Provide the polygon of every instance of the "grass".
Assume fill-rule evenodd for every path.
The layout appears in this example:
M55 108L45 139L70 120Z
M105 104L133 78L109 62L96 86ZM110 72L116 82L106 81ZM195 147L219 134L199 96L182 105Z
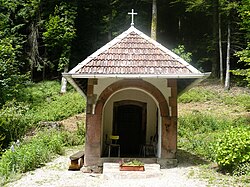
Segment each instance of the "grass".
M178 136L178 148L189 153L205 160L208 160L209 162L200 163L200 172L192 172L189 174L208 180L212 185L227 186L247 186L250 182L250 175L234 176L230 174L220 173L218 166L214 162L217 155L215 153L215 145L219 139L223 136L226 130L232 128L241 127L244 129L248 129L250 122L249 110L250 106L250 90L246 88L237 88L233 87L230 91L224 91L221 86L209 83L203 83L202 85L193 88L179 97L179 113ZM244 171L249 171L249 165L245 164L243 172L242 166L238 173L244 173ZM215 165L215 167L211 166Z
M20 91L19 97L7 103L0 111L0 145L5 149L0 160L0 187L7 182L14 179L22 173L33 170L38 167L42 166L56 155L64 153L64 146L72 146L81 144L84 144L84 140L85 132L84 123L77 123L77 131L71 132L66 131L63 129L58 130L52 129L40 129L38 125L40 121L58 121L79 113L83 112L85 108L85 101L74 89L69 86L66 94L60 94L60 83L56 81L47 81L39 83L31 83L27 85L27 87ZM21 147L15 146L15 151L13 152L8 148L11 142L16 142L17 138L21 140ZM31 129L36 129L36 135L30 138L24 138L24 134Z
M39 83L30 83L27 87L20 91L20 95L15 100L7 102L0 111L0 151L8 146L11 141L15 141L22 138L28 130L38 126L38 123L44 121L58 121L79 113L83 112L85 109L85 100L75 90L68 86L68 92L63 95L59 93L60 89L60 83L56 81L47 81Z
M14 152L10 149L6 150L1 159L0 160L0 186L16 178L19 174L24 173L28 171L31 171L39 167L44 166L44 164L48 162L57 155L63 155L65 152L65 146L69 146L82 145L84 144L84 134L82 134L82 126L75 132L68 132L63 130L49 129L40 130L35 136L28 138L21 142L20 146L14 145Z
M245 88L244 89L234 88L230 91L224 91L224 89L218 85L214 86L210 84L211 85L207 86L202 85L191 89L187 92L182 95L178 98L178 102L181 103L197 103L208 102L210 101L214 103L227 105L232 106L240 106L244 107L245 110L248 111L250 110L250 93L249 89Z
M56 81L48 81L35 84L34 83L30 85L22 91L27 95L21 100L30 104L30 110L25 114L31 119L33 124L37 123L41 121L56 121L64 119L73 115L79 113L83 112L85 108L85 102L84 98L68 85L68 89L67 93L63 95L59 93L60 89L60 83Z

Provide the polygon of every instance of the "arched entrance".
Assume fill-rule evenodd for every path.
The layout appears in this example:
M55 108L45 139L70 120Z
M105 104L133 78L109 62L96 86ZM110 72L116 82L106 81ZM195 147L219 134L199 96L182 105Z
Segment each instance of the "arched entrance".
M162 92L152 84L146 81L139 79L123 79L125 80L120 80L111 84L104 89L99 96L95 105L93 114L87 114L86 119L86 132L85 155L85 164L86 166L102 164L103 160L101 159L102 149L102 137L103 118L104 108L108 102L112 95L120 90L133 88L144 91L154 99L155 99L159 109L159 127L158 150L157 157L160 159L169 159L176 158L176 139L177 127L176 118L174 115L173 117L169 115L169 106L173 107L170 113L175 114L177 110L176 99L176 93L177 87L174 81L168 81L168 85L175 88L171 89L171 93L174 97L169 99L170 106L168 103ZM107 110L104 111L108 112Z
M120 136L119 143L121 146L121 156L126 157L137 157L139 156L139 152L141 145L145 144L146 134L146 124L147 112L146 114L147 107L147 103L139 102L140 101L122 100L124 101L115 102L114 105L113 112L114 110L113 121L113 134L119 135Z

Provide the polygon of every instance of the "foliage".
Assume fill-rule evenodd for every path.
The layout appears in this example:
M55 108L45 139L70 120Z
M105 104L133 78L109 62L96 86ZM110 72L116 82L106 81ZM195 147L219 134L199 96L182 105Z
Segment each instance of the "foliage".
M245 68L235 70L232 72L236 75L240 75L246 78L243 78L247 81L249 86L250 86L250 41L249 43L250 35L250 2L247 0L243 0L240 5L238 11L242 21L241 24L242 29L246 32L246 38L248 42L247 43L246 48L240 51L236 52L236 56L240 57L239 62L240 62L245 64Z
M67 93L63 95L59 94L60 83L56 81L48 81L35 84L31 82L27 88L23 88L17 99L6 103L0 111L0 146L2 143L2 148L7 147L11 141L15 141L22 138L27 131L31 127L37 126L40 121L54 121L61 120L65 118L84 111L85 105L85 100L75 91L71 88ZM75 140L76 143L79 140Z
M197 102L203 102L212 100L216 98L217 96L217 94L210 90L201 87L197 87L190 90L189 91L182 95L178 98L178 102L184 103Z
M6 2L4 3L0 1L0 6L2 5L1 9L4 9L0 13L0 71L0 109L6 101L10 100L17 95L19 89L23 87L24 82L26 81L27 75L26 73L22 74L19 69L24 65L24 61L18 60L21 56L23 48L23 37L18 31L24 26L20 24L13 25L13 21L11 15L11 14L15 12L15 8L14 4L9 4ZM5 8L11 8L8 6L12 6L12 11L6 11Z
M49 16L49 20L45 23L45 27L46 31L43 34L44 40L47 47L49 51L53 53L52 51L59 48L59 54L60 52L59 60L58 69L61 70L67 65L69 64L69 61L71 49L71 44L72 40L76 37L76 30L74 26L75 22L76 14L76 7L71 4L66 4L68 3L61 2L60 5L55 7L54 14Z
M179 147L195 153L204 157L210 160L214 160L214 154L213 145L217 140L217 139L220 135L220 131L222 131L228 127L234 124L234 122L226 119L218 119L217 117L210 114L198 112L192 112L191 114L187 114L183 116L180 116L178 122L179 122L178 126L179 144L178 142Z
M52 159L55 154L63 154L64 152L63 146L66 144L60 131L52 130L46 130L40 132L34 137L25 141L19 146L15 146L14 151L8 149L2 156L0 163L0 180L3 176L3 182L7 182L9 178L12 174L25 172L33 170L38 167L39 167L45 163L49 160Z
M74 133L67 131L64 132L63 135L65 142L67 145L68 146L82 145L84 144L85 130L85 125L82 121L82 123L77 123L77 131Z
M30 84L30 86L22 90L24 95L21 99L26 102L30 102L30 110L25 114L29 120L30 118L32 124L36 124L41 121L57 121L81 112L84 111L85 105L85 100L75 91L71 87L66 94L59 94L60 87L60 83L56 81L47 81L36 84Z
M184 45L178 45L178 47L172 50L172 51L178 55L182 58L187 62L190 63L192 61L191 56L192 58L192 53L188 52L185 51L185 49Z
M233 170L233 175L239 176L246 175L250 176L250 162L245 162L236 166L234 172Z
M122 162L119 164L122 166L144 166L144 163L136 159L134 159L130 161Z
M245 69L242 69L232 70L232 73L236 75L242 76L245 78L243 79L247 81L249 88L250 86L250 41L247 48L241 51L239 51L236 53L236 57L237 55L240 59L239 62L244 63L245 63ZM250 17L249 18L250 20Z
M231 128L225 131L225 133L218 141L215 147L216 155L216 161L221 169L228 172L232 173L237 167L238 165L246 163L250 161L250 131L249 127L237 127L235 128Z
M232 93L228 93L226 92L213 89L208 89L200 86L191 89L183 94L178 98L178 102L183 103L200 102L215 101L218 103L223 103L227 105L232 105L242 106L248 111L250 108L250 95L247 93L236 93L238 92Z
M8 146L9 142L14 141L23 137L23 136L27 131L30 126L29 120L24 116L27 111L28 111L29 107L27 104L20 102L14 101L9 102L6 103L0 111L0 133L1 131L0 138L1 136L0 142L1 148L5 148Z

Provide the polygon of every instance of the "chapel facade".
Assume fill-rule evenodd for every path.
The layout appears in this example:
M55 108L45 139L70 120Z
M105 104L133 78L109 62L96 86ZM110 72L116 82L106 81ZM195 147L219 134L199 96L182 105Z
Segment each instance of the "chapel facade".
M137 29L132 25L129 29L124 32L105 45L81 62L69 72L62 74L67 80L86 100L87 105L86 110L86 130L85 153L84 162L85 166L102 166L103 162L110 160L110 157L115 158L140 158L151 157L163 166L172 163L176 164L177 138L177 122L178 116L177 99L178 95L209 76L209 73L202 73L177 55L143 33ZM112 135L120 137L116 142L119 146L119 154L117 154L117 150L113 149L109 152L108 148L111 142L108 138ZM153 146L150 150L146 150L148 144Z

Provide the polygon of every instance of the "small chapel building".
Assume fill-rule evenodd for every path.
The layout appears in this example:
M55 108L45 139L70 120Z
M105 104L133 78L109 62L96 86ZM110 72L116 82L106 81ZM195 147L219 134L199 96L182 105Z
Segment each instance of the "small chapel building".
M116 158L119 156L122 158L145 158L145 153L141 154L142 147L154 141L154 151L152 157L163 166L176 159L177 145L177 99L178 95L209 76L211 73L202 73L177 55L143 33L131 25L131 27L95 52L67 73L62 74L67 80L82 96L86 98L86 133L84 166L102 166L103 162L107 161L108 154L107 149L110 135L115 135L119 137L117 143L120 147L120 156L114 151L109 157Z

